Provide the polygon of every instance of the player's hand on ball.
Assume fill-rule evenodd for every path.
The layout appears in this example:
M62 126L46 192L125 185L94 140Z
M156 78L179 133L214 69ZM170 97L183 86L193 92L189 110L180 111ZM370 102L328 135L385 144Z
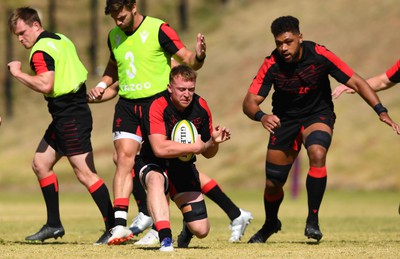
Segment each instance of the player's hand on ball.
M200 154L204 152L206 148L205 142L202 141L201 136L199 133L196 137L196 139L194 143L191 144L194 146L194 152L192 153L196 154Z

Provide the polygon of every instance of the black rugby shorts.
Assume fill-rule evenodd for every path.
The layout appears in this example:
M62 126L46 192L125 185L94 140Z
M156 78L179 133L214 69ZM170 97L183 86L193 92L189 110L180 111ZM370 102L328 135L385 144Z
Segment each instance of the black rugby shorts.
M170 196L172 197L178 193L187 192L201 192L201 188L199 174L194 163L188 163L187 165L183 165L178 167L169 168L167 171L169 181L170 191Z
M292 149L296 151L300 151L302 142L302 133L304 129L311 125L315 123L323 123L330 127L333 130L336 117L335 113L328 109L309 116L304 116L295 118L291 117L280 117L281 123L281 127L274 129L275 134L270 134L268 149L279 150L287 150Z
M138 100L131 100L123 98L120 98L118 102L117 102L115 106L115 110L113 122L113 130L112 128L114 134L118 132L124 132L134 134L142 138L141 126L142 114L144 107L148 104L149 98L142 99Z
M92 152L91 138L92 124L92 118L90 113L83 116L76 115L75 117L69 117L57 119L52 121L45 133L44 138L47 143L58 153L63 156L70 156L82 154Z

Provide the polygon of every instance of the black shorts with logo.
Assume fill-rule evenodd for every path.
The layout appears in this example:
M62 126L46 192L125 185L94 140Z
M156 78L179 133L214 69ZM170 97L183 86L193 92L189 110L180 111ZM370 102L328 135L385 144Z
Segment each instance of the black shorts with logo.
M287 150L292 149L296 151L300 151L301 146L302 142L302 133L304 129L311 125L315 123L323 123L330 127L333 130L336 117L335 113L331 109L327 109L309 116L304 116L296 118L290 117L280 117L281 127L274 129L274 134L270 134L268 149L279 150Z
M128 99L120 97L118 101L115 106L115 110L113 122L113 126L112 130L114 135L120 132L124 132L134 134L142 138L141 123L144 108L149 102L150 98L134 99Z
M90 109L87 103L86 88L84 85L76 93L72 93L56 98L45 98L48 102L49 110L52 115L53 119L45 133L43 138L57 153L63 156L70 156L82 154L92 151L91 139L92 123L92 117Z

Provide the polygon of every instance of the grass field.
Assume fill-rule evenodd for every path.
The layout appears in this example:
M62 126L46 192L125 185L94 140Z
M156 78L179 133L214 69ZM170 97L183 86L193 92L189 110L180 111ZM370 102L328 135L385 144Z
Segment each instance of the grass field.
M255 217L240 244L227 243L229 237L228 218L213 203L207 202L212 226L211 234L204 240L194 239L190 249L178 249L171 255L160 255L157 247L143 248L130 244L117 247L91 245L101 234L102 225L99 213L89 195L77 181L64 158L55 168L60 184L60 208L66 235L63 239L39 244L26 244L24 237L37 231L45 221L45 208L36 179L30 168L33 153L50 120L43 97L13 80L14 116L5 116L4 94L0 95L0 116L4 117L0 131L0 258L162 258L400 258L400 218L398 211L400 196L400 179L398 157L400 146L399 138L387 126L380 123L372 110L357 95L348 95L334 101L337 117L334 136L328 159L328 189L321 208L321 226L324 236L320 243L309 242L303 235L306 212L306 203L303 191L298 199L291 199L288 191L280 215L283 225L283 231L271 237L267 244L255 245L245 244L251 235L260 228L264 217L262 199L264 157L267 134L264 129L244 116L240 107L245 93L263 58L273 50L274 42L268 27L274 18L288 14L297 16L305 39L325 45L344 60L362 76L367 77L382 72L399 58L400 26L400 6L398 0L331 0L327 1L315 0L230 0L226 8L220 8L215 0L189 0L191 15L188 32L180 32L182 39L193 50L197 31L205 33L208 48L206 63L199 73L197 90L207 101L213 113L214 122L228 126L232 131L232 140L221 146L218 156L210 160L202 159L198 161L200 169L217 180L239 206L252 212ZM85 65L89 68L89 0L74 1L57 1L58 31L67 35L74 41ZM115 168L112 162L111 120L114 109L114 102L92 106L94 128L92 138L97 170L110 189ZM45 16L43 25L47 26L46 7L48 1L30 0L0 0L0 35L0 53L6 53L5 40L8 35L6 26L6 8L27 5L41 9ZM175 28L179 28L176 11L177 1L165 0L148 0L148 10L146 14L164 19ZM108 58L105 37L113 24L111 19L103 14L104 0L99 2L99 72L103 71ZM400 98L398 86L378 94L394 120L400 123ZM28 52L14 39L12 57L23 62L23 68L28 71ZM178 235L181 228L181 218L176 208L171 207L174 238ZM302 154L300 183L303 187L308 164L304 152ZM8 73L4 56L0 61L0 82L4 81ZM100 75L89 75L88 87L95 85L100 80ZM130 219L136 214L133 204L130 209ZM271 104L267 102L263 108L268 112ZM332 79L332 89L338 84Z
M247 229L241 243L232 244L227 241L230 234L228 218L215 204L207 200L208 212L211 223L211 230L209 236L202 240L194 238L188 249L177 249L171 254L165 254L158 251L158 246L146 247L137 247L131 243L119 246L95 246L91 244L102 234L102 224L98 211L87 193L71 193L60 191L61 215L66 234L62 239L49 240L42 244L33 244L24 242L24 237L38 230L44 222L45 212L41 195L23 194L18 195L0 194L0 258L387 258L398 258L400 249L400 222L398 192L359 192L327 191L321 210L320 223L324 236L320 243L308 240L303 234L306 214L306 202L304 192L296 199L292 199L288 192L281 208L280 216L283 226L282 231L274 235L264 244L247 244L248 239L261 227L264 217L260 191L232 191L228 193L237 205L253 213L254 219ZM175 239L181 230L181 217L177 209L171 204L173 235ZM132 206L129 219L135 215L137 209ZM142 234L132 240L138 240Z

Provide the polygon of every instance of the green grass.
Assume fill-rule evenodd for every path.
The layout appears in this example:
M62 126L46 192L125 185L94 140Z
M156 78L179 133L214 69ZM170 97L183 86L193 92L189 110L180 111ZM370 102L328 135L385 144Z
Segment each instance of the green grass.
M220 147L220 153L212 160L198 159L199 168L217 180L239 206L251 211L255 217L240 244L229 244L228 218L213 203L207 202L212 226L210 234L205 240L193 240L192 248L185 250L178 249L171 255L162 255L167 258L307 258L397 258L400 247L400 218L398 214L400 180L399 165L396 159L400 147L399 137L379 121L373 111L356 95L344 96L334 102L337 116L334 136L328 157L328 189L321 208L321 226L324 236L320 244L309 243L303 235L306 210L304 191L299 199L292 200L288 192L280 213L284 231L271 237L267 244L249 245L245 243L262 224L263 218L262 190L264 182L264 162L267 134L263 128L243 115L241 105L245 93L263 58L273 50L274 43L268 27L275 17L289 14L297 16L305 39L324 44L344 60L361 75L367 77L381 72L393 64L400 54L398 47L400 20L398 0L329 0L278 1L274 0L230 0L226 9L201 5L207 2L190 0L191 19L188 32L179 34L188 48L194 49L196 32L206 34L207 56L205 65L199 72L197 92L206 99L213 113L214 123L228 126L232 131L232 139ZM149 258L162 257L156 248L138 248L131 245L116 247L96 247L91 245L101 234L102 225L99 213L87 192L77 181L65 159L55 167L60 186L61 215L67 234L63 239L42 244L24 244L24 237L38 230L45 221L45 210L36 179L30 168L33 153L50 120L43 97L13 80L14 106L14 118L5 117L4 94L0 96L0 116L4 117L0 131L0 258L96 258L100 257L119 258ZM114 101L99 105L93 105L94 128L92 138L97 170L110 189L115 168L112 159L111 121L114 109ZM69 36L75 43L84 63L88 68L89 25L88 0L82 1L57 1L58 31ZM148 0L149 6L146 14L164 19L175 28L179 28L175 8L178 1L160 0ZM99 71L103 71L108 58L105 36L113 24L112 19L103 15L105 0L99 4ZM400 97L397 86L390 90L378 93L393 119L400 123ZM41 9L46 17L46 1L32 0L0 1L0 17L6 17L6 3L11 7L27 5ZM28 71L28 52L14 39L13 58L23 61L23 70ZM174 237L179 234L181 217L172 203L172 224ZM308 165L303 149L300 182L303 187ZM88 87L94 86L100 79L100 75L89 75ZM3 83L8 71L4 68L7 61L2 58L0 64L3 69L0 79ZM6 19L0 19L0 33L7 36ZM5 54L5 36L0 38L0 52ZM270 112L270 102L266 102L262 109ZM130 219L135 215L136 210L133 204L130 211ZM338 84L332 79L332 89ZM44 17L45 28L49 21Z
M202 240L194 238L189 249L177 249L171 254L161 254L158 250L158 246L146 247L138 247L130 243L119 246L93 246L92 244L102 233L103 226L97 210L88 193L60 191L60 211L66 234L62 239L52 240L37 244L26 243L23 237L38 230L45 221L45 209L40 193L12 195L0 194L1 203L0 208L0 258L96 258L100 256L108 258L265 258L397 258L400 247L400 217L398 213L399 199L399 192L359 192L327 191L320 213L320 225L325 237L319 243L309 240L303 235L306 212L306 203L304 190L297 199L292 199L288 193L281 207L280 216L283 226L282 231L272 236L266 244L247 244L247 239L261 227L264 217L261 191L227 191L237 205L253 213L254 219L247 229L241 243L232 244L227 241L230 234L228 217L215 204L207 200L208 212L211 223L211 230L209 236ZM171 207L171 220L173 235L176 239L181 229L181 218L180 213L172 202ZM129 214L130 221L136 213L136 208L132 205ZM138 237L134 237L133 241L138 240L143 234Z

